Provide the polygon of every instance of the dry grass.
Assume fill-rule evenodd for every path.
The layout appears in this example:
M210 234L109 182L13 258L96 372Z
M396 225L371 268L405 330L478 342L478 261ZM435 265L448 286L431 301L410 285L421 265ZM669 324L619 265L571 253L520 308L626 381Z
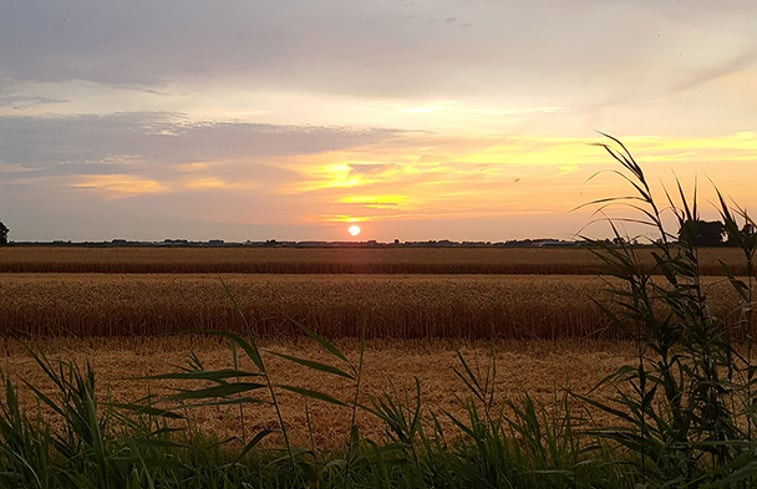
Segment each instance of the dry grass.
M511 248L258 248L233 247L217 248L97 247L13 246L0 249L0 273L230 273L335 274L340 273L369 274L595 274L604 271L603 264L586 249L543 248L539 249ZM734 273L743 274L745 270L737 250L730 248L714 248L701 250L702 275L721 275L720 258L733 267ZM643 250L644 262L652 263L648 250Z
M591 299L603 299L605 284L600 278L588 276L478 275L225 275L224 279L258 335L269 337L293 336L298 331L289 319L295 319L330 337L356 337L365 321L368 337L405 339L426 337L552 339L571 337L615 337L607 328L607 320ZM218 277L213 275L4 274L0 283L0 335L6 337L161 335L209 329L241 330L241 323ZM726 315L736 298L722 279L713 277L705 280L715 310Z
M455 351L459 349L472 364L485 364L492 345L498 373L496 386L499 400L518 397L525 393L549 406L560 396L564 387L584 394L599 380L622 364L634 351L632 345L620 342L584 341L565 341L557 343L536 340L483 342L441 341L392 341L372 340L367 343L362 393L376 395L391 393L399 400L412 395L414 377L419 379L426 408L441 414L442 409L459 416L464 414L455 397L469 394L453 373L453 367L459 367ZM173 365L185 364L186 353L192 350L202 359L207 368L230 367L232 363L229 347L215 338L182 336L171 338L108 338L43 340L34 342L36 348L83 364L89 361L96 372L99 392L108 394L114 402L127 402L147 393L164 393L179 384L162 381L134 380L138 377L174 371ZM301 386L327 392L339 398L349 399L353 393L351 382L320 375L268 354L266 364L274 382ZM344 448L349 431L349 410L310 401L315 440L319 448ZM27 352L16 341L0 340L0 368L15 380L24 379L52 394L43 376ZM189 412L200 432L225 438L242 434L237 408L212 407ZM282 391L279 395L285 417L296 444L305 445L308 441L303 397ZM307 341L263 341L262 348L327 362L333 359ZM247 406L245 413L246 433L277 424L270 406ZM363 414L358 419L362 433L375 438L383 436L382 427L373 419ZM349 357L357 356L357 341L346 339L336 343ZM442 415L446 427L451 429L451 423ZM593 422L604 423L605 418L596 418ZM24 397L29 403L31 398L27 390Z

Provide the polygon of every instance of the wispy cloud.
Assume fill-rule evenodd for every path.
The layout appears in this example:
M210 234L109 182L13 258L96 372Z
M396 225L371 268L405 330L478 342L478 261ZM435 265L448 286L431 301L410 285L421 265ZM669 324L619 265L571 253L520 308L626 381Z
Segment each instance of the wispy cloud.
M157 193L165 190L165 186L158 181L131 175L116 174L112 175L90 175L79 178L77 182L70 185L75 189L94 190L101 193L105 199L112 199L144 194Z
M15 110L21 110L36 106L58 104L67 102L63 99L40 96L14 95L4 95L0 94L0 108L4 107L8 107Z
M81 80L114 86L160 90L176 80L221 78L241 80L256 87L387 97L471 92L534 91L541 93L576 93L611 82L605 95L617 92L617 87L638 85L637 77L628 77L629 69L659 71L693 61L716 40L701 34L714 25L750 39L756 7L753 2L725 1L715 4L701 0L678 3L607 1L599 8L589 0L569 2L534 1L522 6L496 1L449 1L431 8L423 2L375 1L367 9L349 0L329 0L288 5L259 1L229 1L220 8L207 2L179 0L156 2L103 3L80 0L64 3L51 0L17 3L0 17L0 75L19 81L55 82ZM629 29L616 29L621 20Z
M78 177L84 188L98 186L122 194L125 186L123 176L128 175L160 183L155 185L134 185L135 189L153 192L169 191L173 188L211 188L233 183L265 181L284 171L268 160L296 155L317 154L334 149L344 149L382 139L395 132L389 130L307 126L290 126L236 122L216 122L192 121L181 114L153 113L122 113L101 116L93 115L59 116L50 117L12 116L0 117L0 161L6 173L23 172L27 178L42 177ZM193 173L192 182L185 185L172 185L178 174Z
M710 65L693 70L694 74L675 84L671 87L670 92L675 93L691 89L719 79L734 73L739 72L751 66L753 69L757 69L757 47L751 46L741 52Z

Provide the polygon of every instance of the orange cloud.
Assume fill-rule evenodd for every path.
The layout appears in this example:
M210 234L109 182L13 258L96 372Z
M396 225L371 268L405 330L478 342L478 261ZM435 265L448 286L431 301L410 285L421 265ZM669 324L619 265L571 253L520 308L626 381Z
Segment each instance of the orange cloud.
M221 189L231 187L225 182L218 178L209 176L209 177L192 178L181 181L181 188L189 190L212 189Z
M143 194L151 194L167 191L167 186L153 179L130 175L116 174L114 175L92 175L80 177L78 182L71 184L71 187L79 189L91 189L100 192L105 198L114 199L128 197Z
M295 182L284 184L282 190L287 193L307 194L313 205L307 221L389 221L428 218L477 217L535 213L564 215L577 206L596 198L625 194L627 190L618 178L589 178L596 173L619 168L609 155L592 143L609 142L603 138L516 137L511 136L455 138L419 133L396 138L382 143L362 146L349 151L332 152L303 156L288 160L288 166L300 176ZM740 202L752 206L755 202L743 176L745 161L757 161L757 135L749 131L736 134L706 138L666 138L647 136L628 137L623 140L644 166L652 182L670 180L674 172L686 182L693 174L716 170L716 175L709 175Z

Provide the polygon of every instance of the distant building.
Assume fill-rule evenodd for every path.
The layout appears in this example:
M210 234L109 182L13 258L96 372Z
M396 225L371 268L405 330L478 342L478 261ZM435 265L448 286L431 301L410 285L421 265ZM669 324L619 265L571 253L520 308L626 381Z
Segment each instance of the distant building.
M562 241L555 239L540 239L542 240L532 241L531 246L540 248L545 247L553 247L560 246L564 244Z
M8 229L1 221L0 224L0 245L4 245L8 244L7 236L9 231L9 227Z

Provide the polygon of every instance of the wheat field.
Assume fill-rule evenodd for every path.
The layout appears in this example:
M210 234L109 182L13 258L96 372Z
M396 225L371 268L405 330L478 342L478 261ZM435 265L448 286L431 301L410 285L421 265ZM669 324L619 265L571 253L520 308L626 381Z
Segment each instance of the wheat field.
M425 248L399 247L273 248L232 246L217 248L189 247L157 247L12 246L0 248L0 273L206 273L327 274L565 274L595 275L606 271L601 260L584 248L454 248L432 247ZM729 264L736 275L744 274L743 258L735 248L703 248L701 252L701 274L706 275L722 275L720 259ZM639 248L640 260L652 266L651 248Z
M609 328L607 320L592 299L607 300L605 278L577 275L284 275L108 274L3 274L0 283L0 337L67 336L81 337L134 335L143 336L184 333L207 329L244 330L243 324L234 305L235 300L256 334L266 337L287 337L298 333L293 321L298 321L329 337L358 337L364 324L368 338L405 339L430 337L475 339L490 338L614 338L619 333ZM721 277L708 277L704 283L717 312L724 315L730 313L737 300Z

